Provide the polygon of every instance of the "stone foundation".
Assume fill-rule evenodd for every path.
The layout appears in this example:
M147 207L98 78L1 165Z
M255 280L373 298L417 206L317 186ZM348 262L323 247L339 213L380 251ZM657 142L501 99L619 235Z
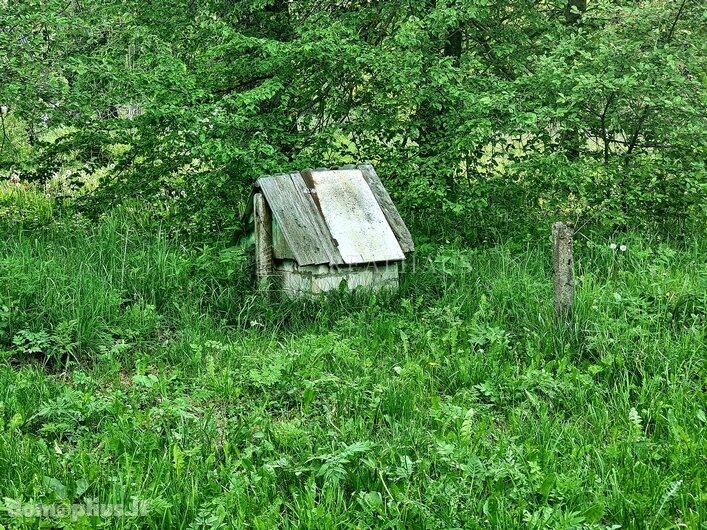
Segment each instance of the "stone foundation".
M352 266L345 265L337 266L320 265L304 266L299 266L292 260L278 260L274 266L274 274L279 281L277 287L290 297L313 295L337 289L342 281L346 281L349 290L360 288L373 291L397 289L399 285L398 262L379 264L371 264Z

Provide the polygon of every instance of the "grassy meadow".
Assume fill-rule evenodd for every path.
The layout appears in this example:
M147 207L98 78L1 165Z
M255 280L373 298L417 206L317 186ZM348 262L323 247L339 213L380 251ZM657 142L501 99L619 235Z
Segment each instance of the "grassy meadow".
M335 294L316 302L269 301L253 292L247 255L237 247L182 248L169 238L169 228L147 221L139 210L117 209L96 223L65 215L36 198L4 194L0 231L0 529L21 528L578 528L706 528L707 514L706 410L707 242L669 242L628 234L614 241L584 233L575 240L577 295L575 320L565 327L552 323L550 239L521 244L510 241L476 249L455 241L441 244L416 233L416 263L407 265L400 292L393 295ZM89 501L130 506L136 497L148 512L138 517L88 517L67 512L52 518L23 517L16 504L70 505ZM608 247L612 242L626 245L625 251Z

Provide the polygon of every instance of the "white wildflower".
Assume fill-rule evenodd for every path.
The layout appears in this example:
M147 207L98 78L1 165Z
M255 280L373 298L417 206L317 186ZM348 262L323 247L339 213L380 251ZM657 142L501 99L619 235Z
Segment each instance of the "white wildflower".
M619 250L622 252L625 252L627 250L627 246L623 244L619 246Z
M609 247L611 250L615 250L617 249L617 245L615 243L611 243L609 246Z

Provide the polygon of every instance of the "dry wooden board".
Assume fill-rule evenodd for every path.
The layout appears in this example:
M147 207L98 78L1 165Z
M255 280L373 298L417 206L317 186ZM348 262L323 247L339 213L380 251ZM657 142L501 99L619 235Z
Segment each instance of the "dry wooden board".
M295 257L277 221L273 218L272 227L273 253L273 257L277 259L288 259L293 260Z
M371 262L404 260L405 256L382 210L359 169L349 170L312 171L312 180L318 199L318 203L327 226L345 264L355 264Z
M342 264L343 260L332 239L328 229L313 200L307 187L299 173L291 173L287 179L283 176L263 177L257 181L267 199L273 214L283 234L299 265L322 264Z
M264 291L269 289L269 279L272 275L273 267L272 238L271 228L272 230L271 213L266 201L262 193L258 193L254 195L254 222L255 242L256 264L256 272L259 282L259 288Z
M372 166L367 164L355 166L361 171L364 178L370 187L389 224L397 238L402 250L406 253L414 251L414 244L410 233L395 206L390 196Z

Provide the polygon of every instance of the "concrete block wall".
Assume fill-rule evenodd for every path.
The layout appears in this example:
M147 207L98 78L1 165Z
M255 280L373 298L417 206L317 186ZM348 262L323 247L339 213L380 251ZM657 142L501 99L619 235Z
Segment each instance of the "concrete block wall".
M398 262L382 264L371 264L352 266L331 266L326 265L298 266L293 260L283 260L275 263L274 274L280 278L280 287L288 296L315 295L338 288L342 281L346 280L349 291L358 288L368 289L373 291L398 288L399 284Z

